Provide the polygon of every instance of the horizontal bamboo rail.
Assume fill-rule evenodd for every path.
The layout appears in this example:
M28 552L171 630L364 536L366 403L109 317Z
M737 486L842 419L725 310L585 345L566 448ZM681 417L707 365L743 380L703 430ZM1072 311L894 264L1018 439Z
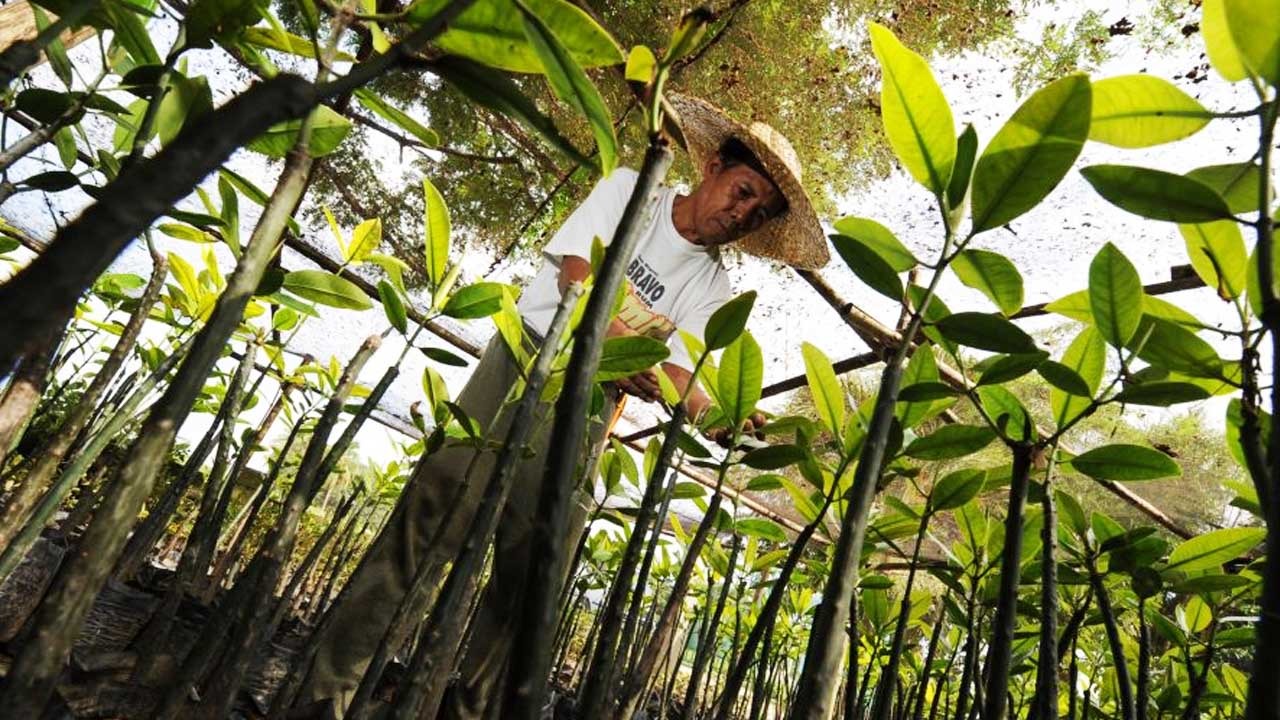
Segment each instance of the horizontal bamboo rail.
M874 342L884 343L880 349L896 348L903 340L897 332L883 325L851 303L844 301L832 287L817 273L797 270L798 274L803 278L833 307L845 322L861 336L873 338ZM1098 481L1102 486L1128 503L1174 534L1184 539L1190 539L1194 534L1179 524L1162 511L1121 483L1113 481ZM944 363L939 363L938 368L943 381L957 388L966 390L971 387L971 382L955 369ZM1043 428L1037 427L1038 433L1049 434ZM943 417L951 423L955 419ZM1072 452L1068 447L1062 447L1068 452Z

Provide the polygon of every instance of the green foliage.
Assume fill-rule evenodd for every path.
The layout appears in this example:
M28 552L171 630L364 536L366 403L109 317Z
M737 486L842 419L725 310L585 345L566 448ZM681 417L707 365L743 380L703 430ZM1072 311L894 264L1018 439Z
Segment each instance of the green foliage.
M1071 462L1073 468L1097 479L1116 480L1149 480L1180 474L1181 470L1177 463L1163 453L1143 446L1120 444L1115 444L1095 448L1073 458Z
M1025 101L994 137L980 156L974 171L972 195L973 234L1004 225L1028 211L1042 200L1054 189L1074 163L1088 134L1091 114L1091 85L1084 75L1072 75L1056 81L1038 91Z
M350 281L323 270L300 270L287 273L284 278L283 287L290 292L308 300L325 305L345 309L364 310L372 306L367 296Z
M881 100L885 131L891 146L909 173L936 196L941 198L950 179L956 152L954 122L950 108L925 60L917 54L909 50L885 27L871 22L869 28L873 50L884 73Z
M1211 115L1200 103L1166 80L1148 75L1126 75L1093 82L1093 103L1089 139L1125 148L1148 147L1178 140L1196 133L1210 122Z

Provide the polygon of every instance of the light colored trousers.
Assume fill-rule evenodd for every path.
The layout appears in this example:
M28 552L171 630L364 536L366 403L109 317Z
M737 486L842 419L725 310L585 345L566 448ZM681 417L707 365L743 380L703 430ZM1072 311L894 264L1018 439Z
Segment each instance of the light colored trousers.
M407 592L419 563L445 564L457 554L495 463L495 452L447 446L420 461L405 488L393 516L339 598L335 616L319 648L300 702L332 699L340 714L344 712L400 601ZM446 696L441 712L442 718L477 720L495 714L499 703L490 701L500 690L511 647L514 622L531 552L530 546L545 456L551 441L551 406L545 403L538 408L537 425L528 442L533 454L521 458L497 531L493 563L459 668L459 677ZM471 378L456 398L458 404L496 439L504 439L511 413L506 411L494 424L508 392L518 378L516 366L502 340L496 337L485 350ZM580 486L572 501L567 536L562 548L573 548L585 524L588 493ZM588 449L603 442L604 422L611 414L614 403L608 398L600 415L590 419ZM474 462L462 501L455 502L457 490ZM443 523L444 532L437 544L430 543Z

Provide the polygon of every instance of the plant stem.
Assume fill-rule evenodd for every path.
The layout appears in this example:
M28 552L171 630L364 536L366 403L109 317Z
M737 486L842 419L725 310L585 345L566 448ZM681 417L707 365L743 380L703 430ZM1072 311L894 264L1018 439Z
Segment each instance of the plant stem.
M524 592L502 707L502 716L514 720L537 720L546 692L550 648L565 559L560 546L566 533L568 506L582 445L586 436L587 412L592 392L592 385L615 296L624 279L624 271L653 213L658 185L673 159L670 152L655 136L651 141L636 184L606 254L578 329L562 392L556 404L552 437L557 438L548 455L532 542L533 552Z
M632 718L648 687L658 660L671 643L677 627L678 619L695 568L702 551L719 518L719 512L723 497L721 490L728 468L727 460L721 467L716 489L703 518L693 536L655 629L621 693L616 712L603 717L612 717L616 720L627 720Z
M1046 472L1041 504L1043 512L1043 526L1041 532L1041 585L1040 600L1041 606L1040 631L1035 692L1032 714L1037 720L1058 720L1058 675L1059 661L1057 647L1059 597L1056 558L1057 536L1057 517L1053 485L1053 465L1056 448L1050 448L1049 466Z
M644 494L610 593L600 616L600 631L595 653L579 696L578 711L586 717L604 716L604 703L610 694L616 675L614 669L618 654L627 654L628 648L618 649L618 640L623 624L623 609L632 588L632 583L649 532L657 516L656 508L666 472L677 447L676 439L681 431L685 417L685 404L677 403ZM644 592L642 588L636 593L637 597Z
M733 541L733 547L729 557L728 570L713 611L706 623L695 656L688 683L681 720L693 720L695 710L697 706L697 693L703 675L716 647L716 636L732 583L733 573L741 543L735 534ZM708 582L708 597L711 590L711 583ZM767 649L769 636L767 633L765 642Z
M240 597L246 600L241 617L227 636L222 660L210 674L201 702L192 715L199 720L222 720L227 714L248 668L249 659L255 653L268 630L274 606L272 599L276 586L293 550L302 516L320 490L326 478L318 472L326 459L323 455L330 436L361 370L381 344L381 336L373 335L365 340L347 365L316 426L274 530L263 543L249 568L241 579L248 589ZM190 657L184 665L181 678L166 695L160 718L174 718L185 704L188 684L200 682L203 676L201 658ZM342 451L336 444L329 454ZM214 638L205 638L210 645L216 644Z
M402 689L395 716L399 718L435 717L444 694L450 664L456 652L464 626L465 597L476 582L486 554L494 539L501 513L515 480L515 471L536 424L543 390L549 377L559 344L583 288L574 282L564 291L530 373L492 470L481 501L472 517L460 549L428 618L410 665L407 685ZM375 666L374 661L384 667L389 655L421 616L429 588L415 577L415 584L397 608L382 643L361 680L350 715L356 720L366 717L370 699L381 677L381 667Z
M1273 219L1271 213L1271 180L1274 134L1279 104L1274 100L1266 104L1260 116L1259 150L1260 160L1260 175L1258 191L1258 217L1255 224L1258 273L1262 299L1261 319L1272 340L1271 408L1280 407L1280 385L1274 382L1280 367L1280 307L1280 300L1275 296ZM1280 714L1280 562L1268 562L1263 569L1263 586L1260 604L1260 621L1257 625L1253 672L1250 676L1245 714L1246 720L1272 720ZM1280 474L1280 427L1273 423L1267 443L1267 472L1265 478L1254 477L1267 527L1265 550L1267 558L1280 558L1280 489L1275 485Z
M732 707L753 663L756 649L760 644L773 619L781 608L791 576L798 565L810 539L821 523L833 501L835 492L830 492L814 520L804 527L793 543L761 610L728 677L716 703L713 717L717 720L729 720Z
M0 551L0 578L7 577L26 554L67 496L101 454L133 418L134 411L185 357L194 343L194 335L171 351L170 355L144 380L105 423L89 442L64 468L33 511L26 525L13 541ZM108 499L109 495L103 497L103 504Z
M1103 576L1098 572L1095 561L1092 557L1088 559L1089 580L1104 624L1116 677L1119 695L1118 699L1120 714L1123 720L1134 720L1134 701L1132 684L1115 613L1105 586Z
M1007 514L1005 520L1005 537L1001 565L999 590L992 642L988 650L988 660L983 718L1004 718L1009 674L1012 658L1012 646L1017 617L1017 602L1022 550L1023 513L1029 486L1033 449L1029 444L1019 443L1012 445L1013 465Z
M31 457L33 462L22 483L6 501L3 517L0 521L0 546L8 546L23 526L40 492L52 478L75 440L88 423L103 394L133 348L147 316L162 290L167 268L165 260L161 257L154 267L148 284L115 345L90 383L56 432Z

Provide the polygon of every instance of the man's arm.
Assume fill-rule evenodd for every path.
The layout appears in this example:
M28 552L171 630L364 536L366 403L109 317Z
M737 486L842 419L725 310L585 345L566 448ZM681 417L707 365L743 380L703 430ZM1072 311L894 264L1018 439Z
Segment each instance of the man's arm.
M624 392L650 402L661 400L661 389L656 376L650 369L627 378L622 378L612 381ZM562 294L572 282L584 283L591 273L591 263L584 258L573 255L564 255L561 259L560 271L558 277L558 288ZM631 330L624 324L615 318L610 323L606 331L606 337L615 337L633 334Z

